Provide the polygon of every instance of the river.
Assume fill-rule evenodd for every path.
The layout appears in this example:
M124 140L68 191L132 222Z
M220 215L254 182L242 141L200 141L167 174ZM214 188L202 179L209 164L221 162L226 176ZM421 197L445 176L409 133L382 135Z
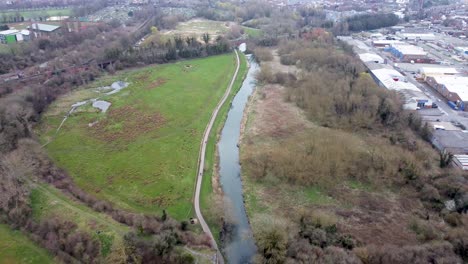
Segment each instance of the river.
M229 264L249 263L256 252L256 247L244 205L242 183L240 174L241 170L239 162L239 150L238 146L240 134L240 128L244 110L249 97L252 93L255 87L255 74L259 67L255 61L248 56L250 67L241 88L234 98L225 123L221 133L221 137L218 146L220 173L220 180L226 200L230 202L226 209L230 211L225 215L229 215L229 220L233 221L235 227L232 236L232 240L225 246L226 258Z

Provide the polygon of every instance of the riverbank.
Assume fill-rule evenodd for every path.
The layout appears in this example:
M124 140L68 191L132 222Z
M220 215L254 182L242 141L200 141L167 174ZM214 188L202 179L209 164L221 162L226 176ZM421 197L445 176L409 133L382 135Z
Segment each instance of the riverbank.
M214 237L218 244L220 243L219 237L222 223L221 219L223 214L223 193L219 181L218 167L219 159L217 148L217 144L219 140L221 132L227 118L228 112L231 107L232 101L240 89L248 71L248 63L246 57L243 53L239 52L240 64L239 72L230 94L226 102L220 110L211 131L206 150L205 167L201 191L200 202L201 210L212 232Z

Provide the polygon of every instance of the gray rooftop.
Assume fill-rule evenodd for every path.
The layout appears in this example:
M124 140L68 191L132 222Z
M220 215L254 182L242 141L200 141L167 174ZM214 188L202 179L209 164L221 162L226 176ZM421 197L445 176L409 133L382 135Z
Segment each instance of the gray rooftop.
M61 27L59 26L45 24L35 23L31 25L33 30L39 29L40 31L51 32L52 32ZM28 28L30 28L29 25Z
M433 133L433 143L439 150L448 149L458 149L457 153L453 154L464 153L468 153L468 133L461 130L435 130Z

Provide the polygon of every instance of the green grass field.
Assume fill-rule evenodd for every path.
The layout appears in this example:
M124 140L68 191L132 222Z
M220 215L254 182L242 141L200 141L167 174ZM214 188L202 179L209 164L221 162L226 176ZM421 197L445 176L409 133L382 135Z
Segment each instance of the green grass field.
M66 9L52 9L30 10L22 10L14 11L0 12L0 21L2 22L5 20L2 18L6 17L15 16L18 12L25 20L42 17L61 16L70 16L72 12L73 11L69 8L64 8Z
M55 131L72 104L85 99L97 97L94 89L81 89L57 100L44 115L42 121L37 130L43 143L53 140L45 147L57 165L67 170L81 188L101 198L112 202L123 208L139 212L159 214L165 208L172 217L181 220L192 215L192 197L194 189L199 146L202 134L214 108L223 94L235 69L235 58L233 54L229 54L128 71L102 78L87 88L107 85L117 80L127 80L131 85L119 93L102 98L113 103L107 114L100 113L89 105L83 106L67 120L59 133L55 136ZM99 122L90 128L89 123Z
M10 47L6 44L0 44L0 53L9 53L10 51Z
M211 40L215 40L217 36L225 34L229 29L226 25L226 22L202 19L196 18L198 19L187 20L189 21L179 23L175 29L159 32L155 35L148 35L143 44L143 46L148 45L152 42L158 42L158 40L163 43L169 39L175 36L180 36L184 37L188 36L192 36L197 37L198 41L202 42L202 35L207 32L210 36Z
M31 264L41 264L54 263L52 256L50 256L46 250L41 248L28 239L28 237L20 231L10 229L7 225L0 224L0 264L14 264L18 263Z
M242 27L243 29L245 34L250 37L255 38L255 37L259 37L263 36L264 32L262 30L254 28L243 26Z

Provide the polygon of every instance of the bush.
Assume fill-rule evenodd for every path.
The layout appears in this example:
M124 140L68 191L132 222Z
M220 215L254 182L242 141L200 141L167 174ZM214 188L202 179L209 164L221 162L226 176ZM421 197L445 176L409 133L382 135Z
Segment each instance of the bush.
M262 62L265 61L271 61L273 60L273 56L270 49L266 48L262 48L258 47L254 49L254 54L257 59Z

